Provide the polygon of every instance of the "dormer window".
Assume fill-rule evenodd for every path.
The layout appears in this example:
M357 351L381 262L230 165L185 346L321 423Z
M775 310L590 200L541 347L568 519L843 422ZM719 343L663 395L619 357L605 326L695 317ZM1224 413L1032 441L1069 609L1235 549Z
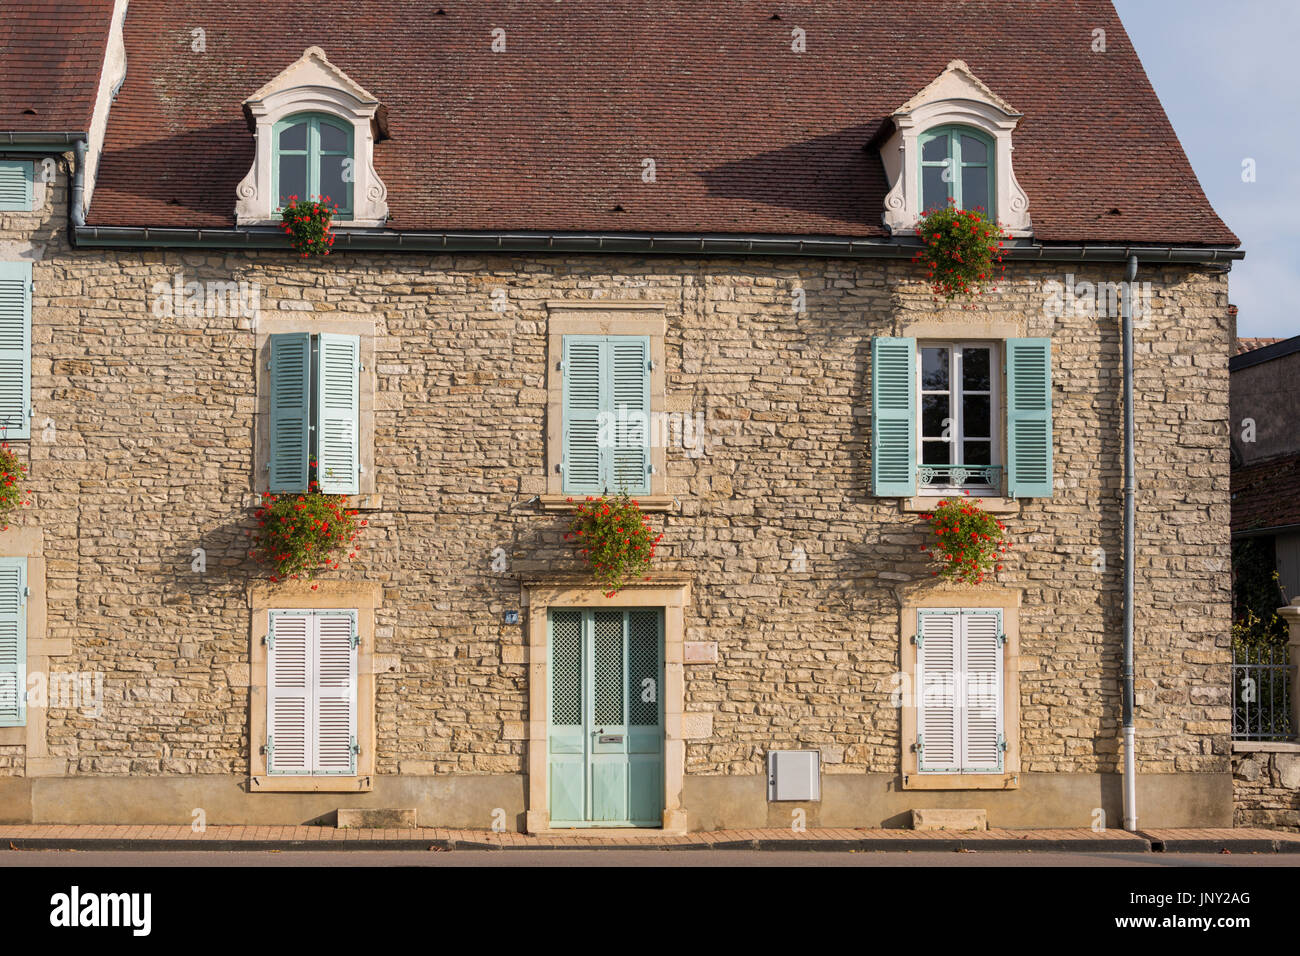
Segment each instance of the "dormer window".
M964 62L955 60L930 84L892 114L880 150L890 190L885 199L884 221L894 235L914 234L916 223L926 212L950 203L967 210L982 208L1003 225L1011 236L1032 235L1028 198L1017 181L1012 166L1012 133L1023 116L976 78Z
M951 199L958 209L991 211L997 207L994 201L996 195L994 147L992 139L970 127L944 126L929 130L919 136L921 208L923 214L947 205Z
M315 46L245 101L244 106L255 130L254 164L237 188L236 217L239 225L262 225L278 223L279 211L292 195L303 200L328 197L339 209L334 221L345 226L383 227L387 219L386 188L373 166L373 145L381 130L382 114L379 101L329 61L321 49Z
M340 120L326 114L313 113L295 115L280 121L274 127L275 150L273 172L273 194L277 197L275 209L277 213L294 196L300 199L327 198L338 207L337 219L344 220L352 219L352 171L355 165L352 146L352 129Z

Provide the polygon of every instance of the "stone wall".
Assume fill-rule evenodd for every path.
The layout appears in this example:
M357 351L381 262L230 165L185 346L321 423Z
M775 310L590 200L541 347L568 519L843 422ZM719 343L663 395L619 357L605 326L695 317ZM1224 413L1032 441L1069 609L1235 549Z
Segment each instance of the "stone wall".
M1007 520L1016 544L996 585L1021 590L1021 753L1025 772L1116 772L1119 762L1122 417L1118 319L1045 314L1042 282L1073 271L1080 280L1118 281L1123 269L1013 265L1001 289L966 309L937 306L907 261L488 255L339 255L308 263L282 252L68 248L62 182L55 202L34 216L0 213L0 256L35 255L34 440L24 444L35 499L18 521L42 525L49 561L48 636L72 638L74 652L58 666L105 674L102 716L66 709L49 712L49 747L73 775L247 774L248 580L261 572L250 559L255 320L241 316L156 317L153 284L184 280L257 283L263 315L360 315L376 322L376 477L384 508L368 517L361 555L334 575L382 582L376 649L398 665L377 678L378 773L521 774L525 744L503 729L528 718L523 626L504 626L503 610L520 606L520 575L576 568L560 518L530 503L543 484L547 299L666 301L669 408L706 417L706 453L668 452L668 482L681 507L661 517L663 566L695 576L686 639L719 642L719 662L686 668L686 710L712 713L712 736L688 743L687 774L760 775L769 747L821 747L831 773L898 772L898 717L888 698L898 664L898 587L928 577L922 521L870 493L870 340L919 321L998 322L1053 339L1056 492ZM1137 329L1139 769L1145 774L1228 772L1229 563L1227 274L1217 268L1142 268L1155 294ZM205 549L207 573L191 571L193 549ZM495 548L509 553L508 571L493 571ZM791 308L802 288L807 311Z
M1234 796L1234 825L1248 827L1262 827L1300 831L1300 752L1255 752L1250 753L1234 753L1232 760Z

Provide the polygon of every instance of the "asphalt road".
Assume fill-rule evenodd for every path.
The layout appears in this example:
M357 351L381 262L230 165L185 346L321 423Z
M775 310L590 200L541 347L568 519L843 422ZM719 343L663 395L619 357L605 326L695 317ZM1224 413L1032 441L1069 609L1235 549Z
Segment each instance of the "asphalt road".
M1174 868L1300 867L1300 854L1183 854L1103 852L1093 853L1043 852L841 852L714 850L707 851L603 850L395 851L0 851L0 867L174 866L179 867L459 867L672 867L695 868L728 867L1003 867L1119 867Z

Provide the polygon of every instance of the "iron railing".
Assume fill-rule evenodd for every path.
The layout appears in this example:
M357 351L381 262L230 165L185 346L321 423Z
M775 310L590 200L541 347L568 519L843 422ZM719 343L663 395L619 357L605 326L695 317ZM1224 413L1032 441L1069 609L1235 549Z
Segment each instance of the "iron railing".
M1252 646L1234 645L1232 671L1233 739L1244 741L1295 741L1298 729L1292 726L1290 702L1291 686L1291 670L1287 646Z
M960 488L970 481L978 481L982 484L997 488L1000 484L1000 475L1003 469L1001 465L955 464L923 464L917 468L918 483L923 487L935 485Z

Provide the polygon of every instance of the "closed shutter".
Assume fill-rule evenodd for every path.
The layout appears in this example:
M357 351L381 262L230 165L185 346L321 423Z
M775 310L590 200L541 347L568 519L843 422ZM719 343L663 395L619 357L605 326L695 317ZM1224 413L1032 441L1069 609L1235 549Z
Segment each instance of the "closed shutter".
M603 390L602 385L604 366L602 357L605 350L602 338L591 336L563 336L562 451L563 491L568 494L599 495L604 489L603 460L600 432Z
M314 682L315 718L313 724L313 770L315 774L334 775L351 775L356 773L356 676L357 670L356 611L319 611L315 616L316 628Z
M877 496L913 496L916 492L917 451L916 347L914 338L875 337L872 341L872 493Z
M307 491L310 440L311 384L311 342L309 333L284 333L270 335L270 430L269 489L273 492L303 492Z
M961 730L959 722L958 679L960 648L960 615L955 610L919 610L917 626L917 734L918 772L955 773L960 771L960 748Z
M0 262L0 439L30 439L31 391L31 336L32 264L27 262Z
M312 678L311 655L313 616L308 612L271 611L268 635L267 676L267 769L269 774L309 774L312 718Z
M963 671L965 686L962 716L962 771L969 773L996 773L1003 771L1003 717L1002 612L997 610L965 611L961 614Z
M330 494L359 494L359 400L360 336L320 333L319 338L317 388L317 403L319 422L316 431L318 445L317 457L320 491Z
M648 337L618 336L607 339L606 354L609 365L609 399L603 403L603 410L614 423L614 443L608 454L609 462L605 482L607 490L641 494L649 492L650 341Z
M26 612L27 558L0 557L0 726L23 726L26 721Z
M1051 354L1049 338L1015 338L1006 340L1007 362L1008 494L1012 497L1051 497L1053 484L1052 441Z
M34 165L31 161L0 160L0 211L30 211L33 207L33 181Z

